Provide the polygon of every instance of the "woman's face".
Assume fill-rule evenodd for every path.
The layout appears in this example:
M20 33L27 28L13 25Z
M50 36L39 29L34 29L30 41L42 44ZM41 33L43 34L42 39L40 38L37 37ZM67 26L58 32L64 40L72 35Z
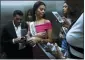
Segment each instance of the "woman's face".
M43 5L40 5L36 11L36 15L41 18L42 18L45 12L45 8L47 8Z
M27 20L30 21L32 21L32 16L31 12L28 12L27 16Z
M67 13L68 11L68 5L65 3L64 2L63 9L63 13Z
M28 16L27 16L29 19L33 17L32 16L30 12L28 12Z

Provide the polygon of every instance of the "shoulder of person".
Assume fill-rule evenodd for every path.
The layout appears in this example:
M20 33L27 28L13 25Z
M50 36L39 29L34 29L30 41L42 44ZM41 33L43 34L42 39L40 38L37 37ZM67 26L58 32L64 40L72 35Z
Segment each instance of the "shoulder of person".
M9 21L2 26L2 30L7 29L9 29L12 23L12 21Z
M12 25L14 23L11 21L7 21L9 22L5 23L4 27L7 27Z
M50 20L45 19L45 23L51 23Z

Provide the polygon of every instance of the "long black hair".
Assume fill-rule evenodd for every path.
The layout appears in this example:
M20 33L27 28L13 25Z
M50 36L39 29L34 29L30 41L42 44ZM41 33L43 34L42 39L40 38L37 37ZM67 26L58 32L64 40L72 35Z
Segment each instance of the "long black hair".
M44 3L40 1L39 1L35 3L33 7L33 21L36 21L36 18L35 13L39 6L42 5L46 6L45 3ZM43 18L45 18L45 14L44 13Z
M66 18L70 16L71 10L67 3L65 1L64 4L66 3L68 7L67 12L65 14L63 11L63 14Z
M31 8L27 11L26 16L26 21L32 21L33 9ZM28 17L30 14L31 18L31 19Z

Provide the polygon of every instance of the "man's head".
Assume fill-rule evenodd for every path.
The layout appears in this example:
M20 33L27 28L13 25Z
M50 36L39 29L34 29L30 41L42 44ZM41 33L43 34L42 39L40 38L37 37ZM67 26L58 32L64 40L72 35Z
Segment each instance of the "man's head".
M23 16L23 12L19 10L15 10L13 13L13 19L15 24L18 25L19 25L21 21Z

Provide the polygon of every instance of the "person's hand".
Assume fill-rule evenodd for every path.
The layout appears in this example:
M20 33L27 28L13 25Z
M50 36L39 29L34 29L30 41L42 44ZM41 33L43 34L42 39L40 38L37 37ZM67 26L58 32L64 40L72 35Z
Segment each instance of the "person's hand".
M32 38L28 38L26 42L26 43L31 45L32 47L35 46L38 41L36 38L37 37L30 37Z
M30 37L32 38L28 38L27 41L27 42L32 41L33 43L37 43L41 40L40 39L39 37Z
M62 18L64 22L63 21L63 26L68 28L71 24L70 19L63 17Z
M39 33L38 33L34 36L36 37L43 38L47 37L46 34L47 36L46 32L41 32Z
M59 35L60 38L64 38L64 36L61 32Z
M19 43L20 39L21 40L20 36L19 38L15 38L13 39L13 43Z
M14 43L23 43L25 41L25 37L20 37L12 39L14 40Z
M66 57L64 57L62 52L61 52L60 48L57 43L54 43L52 49L52 54L58 58L59 59L64 59Z
M26 42L26 38L28 37L21 37L20 43L25 43Z

